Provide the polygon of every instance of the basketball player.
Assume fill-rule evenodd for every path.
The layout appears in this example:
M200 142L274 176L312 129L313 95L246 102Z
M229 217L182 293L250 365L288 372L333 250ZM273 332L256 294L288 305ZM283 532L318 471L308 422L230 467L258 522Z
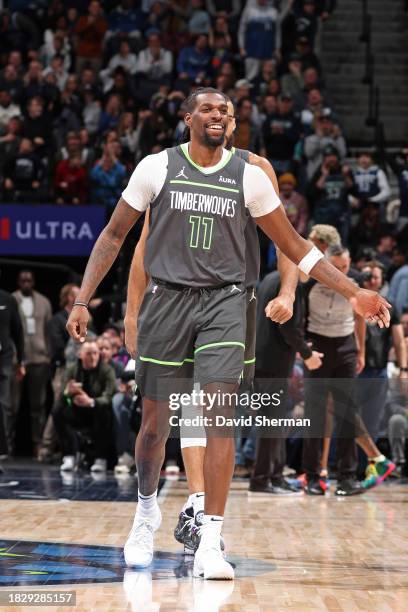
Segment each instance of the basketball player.
M67 324L68 331L76 341L84 341L89 319L88 302L113 263L128 232L142 213L150 206L150 229L146 244L145 269L151 280L141 306L138 322L138 355L136 363L136 381L143 397L143 418L136 444L136 456L139 490L139 501L133 526L125 547L125 560L128 565L148 567L153 557L153 535L162 521L157 499L157 489L169 426L169 404L176 388L178 369L187 361L194 361L194 376L208 401L213 403L212 414L233 414L233 405L224 401L236 391L244 357L245 325L245 254L244 231L249 213L265 233L302 271L348 298L357 312L382 326L389 326L389 304L377 293L356 287L347 277L333 267L311 243L299 236L291 225L270 182L260 168L246 163L223 147L228 121L227 98L217 90L207 88L193 92L187 101L185 122L190 129L191 142L146 157L137 166L108 223L95 244L86 268L81 289ZM194 576L209 579L234 579L233 567L223 558L220 543L223 518L234 462L234 439L208 429L204 464L205 504L200 543L194 559Z
M204 458L206 443L205 428L188 428L181 427L181 448L187 479L189 495L179 515L179 520L174 533L176 540L184 545L184 551L188 554L193 554L196 541L194 526L199 524L204 511ZM256 302L255 291L259 276L260 262L259 244L255 222L250 218L245 229L246 258L246 274L245 278L246 296L246 330L243 383L249 384L253 381L255 358ZM130 270L125 321L126 346L132 356L136 356L137 328L137 316L149 280L145 272L143 263L149 224L149 211L146 211L145 221L140 239L136 247ZM278 296L268 304L268 317L281 325L291 318L293 311L293 303L298 280L298 268L283 253L278 253L278 267L281 279L281 288ZM229 120L225 136L225 147L248 162L258 166L266 173L272 184L276 193L279 194L279 187L275 172L268 160L252 153L232 147L232 138L236 125L234 114L234 106L229 99L227 107ZM192 406L185 410L189 418L202 414L200 407L196 411ZM185 139L189 140L189 132Z

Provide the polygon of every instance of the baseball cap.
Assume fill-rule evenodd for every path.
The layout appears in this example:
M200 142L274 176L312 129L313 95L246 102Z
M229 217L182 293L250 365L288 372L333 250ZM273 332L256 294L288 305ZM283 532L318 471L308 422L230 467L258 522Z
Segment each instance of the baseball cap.
M244 87L251 88L253 87L252 83L249 80L245 79L238 79L235 84L235 88L240 88Z
M339 157L339 153L337 149L337 148L332 145L328 145L324 150L323 153L324 157L332 155L335 155L338 159Z

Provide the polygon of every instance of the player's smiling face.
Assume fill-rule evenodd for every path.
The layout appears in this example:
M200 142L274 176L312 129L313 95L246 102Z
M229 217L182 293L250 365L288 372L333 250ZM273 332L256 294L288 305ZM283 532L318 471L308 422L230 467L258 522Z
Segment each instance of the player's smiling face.
M185 115L185 122L190 128L192 138L196 138L202 144L212 147L217 147L223 144L228 123L228 109L226 101L222 95L210 93L211 94L202 94L197 97L196 105L193 111Z

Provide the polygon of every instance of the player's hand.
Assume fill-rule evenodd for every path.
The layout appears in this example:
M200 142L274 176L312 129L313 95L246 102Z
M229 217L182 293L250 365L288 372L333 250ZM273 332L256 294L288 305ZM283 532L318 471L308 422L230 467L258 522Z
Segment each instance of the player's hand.
M308 370L314 370L320 368L322 364L322 359L324 356L324 354L316 351L312 351L312 354L310 358L304 360L304 364L305 364Z
M365 355L359 353L357 354L356 367L356 373L357 375L361 373L365 366Z
M391 305L380 295L374 291L363 289L359 289L354 297L350 298L350 302L355 312L363 317L368 321L377 323L380 328L388 328L390 324L390 311Z
M77 342L84 342L87 334L87 329L90 316L87 308L83 306L74 306L69 316L66 326L66 328L70 336Z
M132 358L134 359L136 358L137 342L137 321L135 316L130 319L124 318L125 336L125 343L126 349Z
M265 309L265 313L268 318L277 323L281 324L285 323L290 320L293 315L293 306L294 298L286 295L278 295L277 297L270 301L267 305Z

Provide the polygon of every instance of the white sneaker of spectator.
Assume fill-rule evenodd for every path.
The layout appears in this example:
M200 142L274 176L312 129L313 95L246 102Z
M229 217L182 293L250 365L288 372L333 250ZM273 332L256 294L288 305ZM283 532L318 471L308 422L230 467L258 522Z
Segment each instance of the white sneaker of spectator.
M129 474L135 466L135 462L132 456L129 453L125 452L118 458L118 462L114 469L114 474Z
M105 473L107 470L107 461L106 459L96 458L94 464L91 466L90 471L94 473Z
M60 467L60 471L72 471L75 469L76 465L75 456L67 455L69 456L64 456L63 459L62 463Z

